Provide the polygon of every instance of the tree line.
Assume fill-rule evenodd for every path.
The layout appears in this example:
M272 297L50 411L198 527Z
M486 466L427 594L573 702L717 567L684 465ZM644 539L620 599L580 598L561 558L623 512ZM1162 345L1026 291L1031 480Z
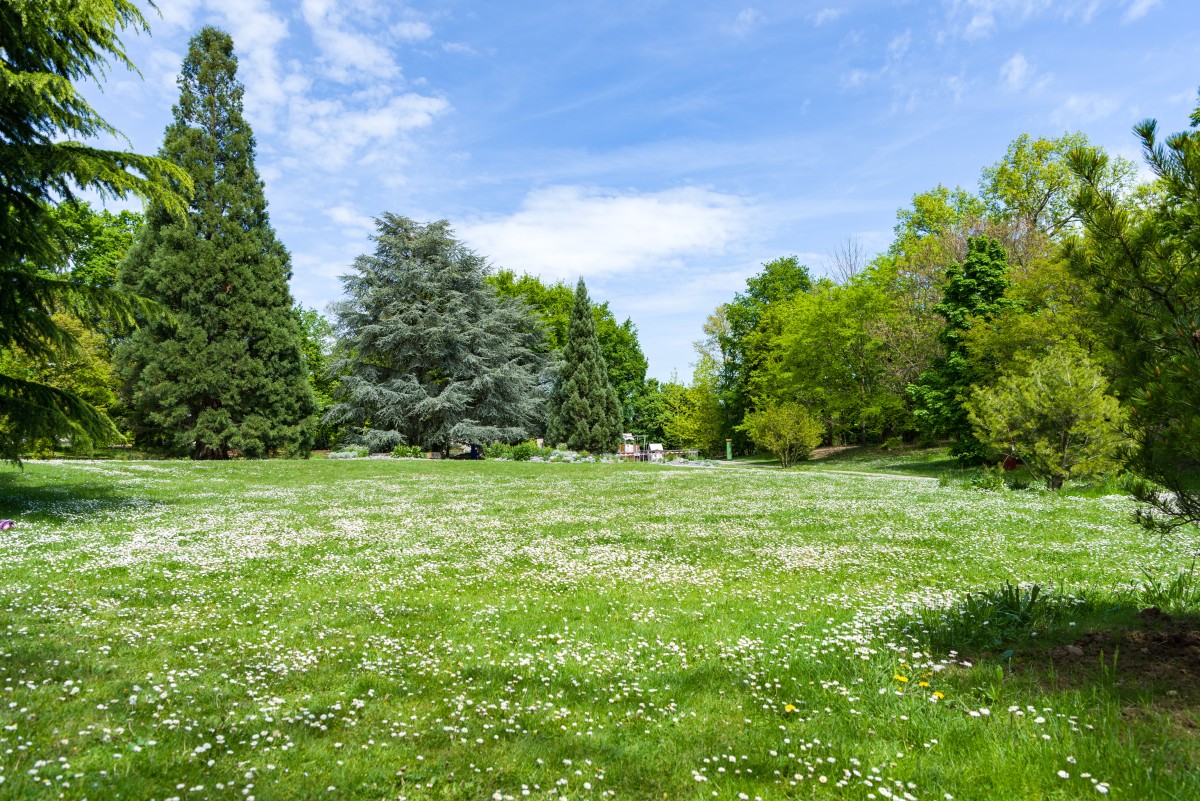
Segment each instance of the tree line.
M546 438L588 451L612 448L622 430L699 450L770 448L787 464L818 444L947 440L965 463L1018 457L1053 485L1129 464L1150 482L1139 491L1168 520L1197 519L1200 512L1189 477L1200 461L1200 421L1194 377L1200 368L1200 107L1184 132L1161 137L1153 120L1136 127L1153 180L1138 184L1135 164L1108 155L1079 132L1056 138L1018 137L999 161L983 170L977 192L936 186L899 211L890 246L870 260L852 239L833 257L833 275L815 278L794 256L773 260L706 320L691 383L649 380L635 325L589 299L587 290L494 269L455 237L449 224L381 214L370 252L353 263L329 318L293 303L290 258L270 222L230 36L210 27L193 37L179 77L180 94L157 157L100 149L82 142L113 130L78 93L75 83L101 76L109 59L130 67L118 34L147 24L129 0L0 7L0 77L9 90L0 113L0 260L0 446L9 461L68 440L78 447L120 439L123 430L142 446L199 458L307 454L312 447L342 441L380 448L399 443L446 451L453 442ZM82 187L112 198L138 194L147 202L144 216L93 210L75 196Z
M1124 467L1153 482L1134 489L1163 513L1157 520L1197 519L1194 473L1200 465L1200 253L1200 107L1185 131L1161 138L1153 120L1135 127L1152 180L1138 183L1135 163L1108 155L1080 132L1049 139L1020 136L997 163L982 170L978 191L940 187L916 195L899 214L887 249L870 259L852 238L831 259L833 275L817 278L793 256L772 261L707 318L689 395L700 419L696 443L713 450L729 437L741 453L767 446L786 463L821 443L895 445L949 440L951 452L967 465L1018 459L1055 489L1068 479L1106 475Z
M200 459L304 454L342 442L383 449L400 444L447 452L453 443L507 441L543 436L577 449L606 451L643 418L646 363L633 322L617 323L606 303L592 304L581 279L577 289L493 268L456 238L446 221L423 224L389 213L378 218L374 253L360 256L343 279L345 299L331 306L332 319L293 303L290 257L271 225L230 36L208 26L191 39L178 81L180 93L157 157L97 150L70 140L112 130L78 94L73 82L98 75L107 57L128 65L117 32L146 27L139 10L125 1L81 7L56 5L3 8L4 79L20 91L5 109L5 312L0 349L0 428L7 460L53 451L66 443L78 452L126 437L142 448ZM115 196L138 193L147 201L145 214L99 212L73 194L82 186ZM59 104L38 104L47 91Z

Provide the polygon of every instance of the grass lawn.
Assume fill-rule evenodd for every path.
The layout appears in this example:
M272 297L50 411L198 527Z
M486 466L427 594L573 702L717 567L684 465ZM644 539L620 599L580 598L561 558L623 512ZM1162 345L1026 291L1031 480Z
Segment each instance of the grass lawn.
M0 540L0 725L0 797L19 799L362 799L489 798L773 799L1200 798L1200 710L1194 618L1143 613L1130 583L1143 573L1173 578L1198 545L1194 534L1151 538L1128 522L1131 505L1124 498L972 491L935 482L800 471L631 465L316 460L224 463L134 462L36 464L0 473L0 515L18 521ZM971 589L998 589L1005 581L1039 583L1045 591L1028 616L964 600Z

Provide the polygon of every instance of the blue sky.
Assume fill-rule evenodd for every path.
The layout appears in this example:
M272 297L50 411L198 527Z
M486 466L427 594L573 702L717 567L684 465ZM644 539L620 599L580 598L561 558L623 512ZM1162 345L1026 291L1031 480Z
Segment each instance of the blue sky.
M157 151L177 93L174 81L189 38L202 24L218 24L234 37L273 224L293 257L293 294L308 306L322 308L341 294L339 278L356 255L371 250L372 218L387 210L421 220L450 219L460 236L497 266L572 282L582 274L594 297L637 324L654 377L688 376L704 318L765 261L792 253L823 275L833 250L853 235L872 253L887 247L897 208L938 183L975 188L981 168L1001 158L1009 141L1022 133L1051 136L1078 129L1111 151L1136 159L1133 123L1154 116L1168 132L1183 128L1200 86L1200 4L1190 0L1009 0L754 2L468 2L464 0L160 0L161 16L150 10L152 34L125 37L142 78L114 68L101 89L88 90L98 109L143 152Z

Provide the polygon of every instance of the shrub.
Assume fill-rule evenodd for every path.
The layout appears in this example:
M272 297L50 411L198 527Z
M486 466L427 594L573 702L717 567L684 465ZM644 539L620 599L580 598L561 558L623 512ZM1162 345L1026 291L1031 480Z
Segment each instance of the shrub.
M522 442L511 446L510 450L511 458L515 461L529 461L538 451L537 447L535 442Z
M396 446L391 452L391 456L395 458L419 458L423 456L424 452L420 445L405 445L401 444Z
M1107 391L1107 381L1083 353L1073 348L1061 347L1028 364L1026 372L1005 374L993 387L977 387L966 406L978 439L996 452L1014 451L1034 475L1044 478L1052 489L1059 489L1066 479L1099 476L1119 468L1130 441L1125 430L1129 415Z
M885 440L881 446L882 450L897 450L901 449L903 445L903 441L901 437L895 436Z
M493 442L484 446L483 452L485 459L508 459L512 458L512 446L502 442Z
M1006 487L1002 466L997 466L993 468L987 467L982 468L980 474L972 478L969 483L970 488L987 491L1000 491Z
M777 456L783 468L789 467L797 461L805 458L821 443L824 433L823 426L809 414L805 408L793 401L779 404L772 403L759 410L748 413L737 430L747 433L756 444Z
M359 445L353 446L345 446L342 450L329 453L327 458L332 459L344 459L363 458L369 455L369 451L366 447Z

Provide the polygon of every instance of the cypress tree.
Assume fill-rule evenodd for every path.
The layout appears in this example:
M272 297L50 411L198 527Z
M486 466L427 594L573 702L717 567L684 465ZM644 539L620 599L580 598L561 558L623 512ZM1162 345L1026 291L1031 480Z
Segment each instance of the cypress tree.
M191 39L178 82L181 93L159 155L187 170L196 189L185 215L173 214L158 202L149 206L145 228L122 268L121 284L168 307L174 319L144 326L122 347L121 358L133 430L142 443L188 452L196 459L226 458L233 449L249 456L308 451L312 437L314 404L302 363L300 326L289 291L290 257L269 223L262 183L254 164L255 139L243 115L243 88L236 78L237 61L230 35L208 26Z
M563 351L563 363L551 401L549 435L554 442L565 442L570 449L600 452L614 449L621 434L622 417L616 392L610 382L597 336L591 303L582 277L577 284L566 344Z

